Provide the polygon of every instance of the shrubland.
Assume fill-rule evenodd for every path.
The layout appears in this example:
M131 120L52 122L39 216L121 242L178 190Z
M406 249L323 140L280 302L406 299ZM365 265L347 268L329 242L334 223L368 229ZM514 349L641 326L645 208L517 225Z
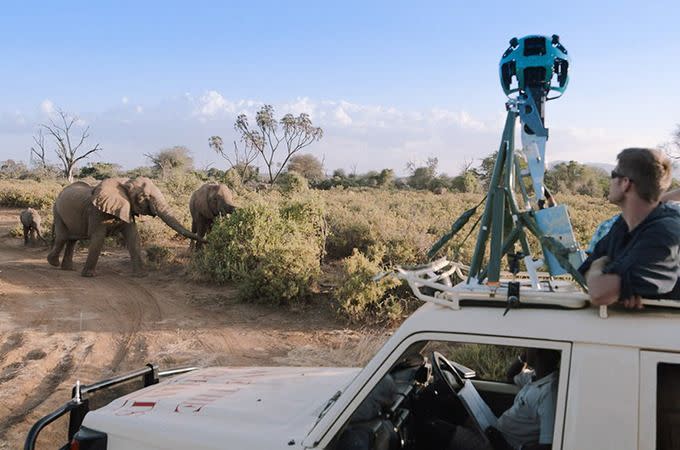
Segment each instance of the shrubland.
M30 207L41 210L46 209L51 209L54 200L65 184L55 181L45 181L6 179L0 181L0 206L25 208Z
M187 264L189 277L212 283L236 283L244 300L288 305L320 301L329 302L339 315L352 322L380 322L388 324L399 320L416 304L406 291L390 276L374 283L373 276L398 264L424 263L427 251L451 226L458 216L484 199L481 193L432 192L389 188L344 188L340 186L325 190L310 189L305 180L294 171L283 175L273 187L258 192L244 187L236 173L216 171L209 177L192 171L170 172L155 182L164 194L175 216L189 229L191 221L188 206L190 194L204 182L210 179L227 183L234 192L238 208L235 213L216 222L203 249L188 256L188 243L158 219L144 217L139 220L140 235L152 266L159 267L165 264ZM51 220L51 205L63 184L56 181L0 180L0 206L24 208L30 206L40 209L47 231ZM584 249L598 223L616 213L617 209L603 198L557 192L556 201L567 204L577 240ZM478 230L472 226L483 210L483 204L466 226L439 251L438 255L466 263L471 259ZM332 295L322 295L317 287L323 271L339 271Z

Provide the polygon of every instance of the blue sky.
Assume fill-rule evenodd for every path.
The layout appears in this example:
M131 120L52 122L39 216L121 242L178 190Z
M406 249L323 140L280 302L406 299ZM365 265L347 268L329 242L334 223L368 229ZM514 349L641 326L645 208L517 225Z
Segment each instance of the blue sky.
M36 125L49 119L56 106L79 116L90 128L92 142L99 142L104 149L94 160L117 162L128 168L149 163L142 155L178 144L189 147L199 167L225 165L207 146L208 137L217 134L231 142L235 116L242 112L252 114L263 103L273 104L277 114L307 112L326 131L323 139L308 150L324 160L329 171L340 167L361 172L388 167L402 173L407 162L439 157L441 171L456 173L464 161L483 157L498 147L506 101L498 82L498 62L510 38L530 34L558 34L572 57L571 80L564 98L547 104L546 125L552 130L547 152L548 159L611 162L622 147L637 145L655 146L667 140L680 119L678 76L680 72L680 7L678 2L617 2L601 6L585 2L335 2L89 2L25 2L3 6L0 27L4 65L0 71L0 160L11 158L27 161Z

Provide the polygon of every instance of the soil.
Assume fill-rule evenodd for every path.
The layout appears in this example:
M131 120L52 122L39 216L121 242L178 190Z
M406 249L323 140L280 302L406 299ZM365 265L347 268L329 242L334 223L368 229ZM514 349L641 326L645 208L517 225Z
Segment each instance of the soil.
M200 284L188 280L184 264L165 265L142 278L132 277L128 255L125 249L107 248L98 262L96 278L83 278L79 272L86 256L86 249L75 252L75 271L63 271L46 263L47 247L38 244L24 247L22 238L11 236L10 231L17 226L20 209L0 208L0 450L22 448L27 433L33 423L70 399L71 388L78 379L85 384L142 367L151 361L163 369L187 366L253 366L290 365L353 366L365 364L386 337L386 332L347 328L322 301L294 309L237 302L235 287ZM57 448L66 442L67 420L60 419L42 433L38 448ZM188 243L177 243L176 253L188 260Z

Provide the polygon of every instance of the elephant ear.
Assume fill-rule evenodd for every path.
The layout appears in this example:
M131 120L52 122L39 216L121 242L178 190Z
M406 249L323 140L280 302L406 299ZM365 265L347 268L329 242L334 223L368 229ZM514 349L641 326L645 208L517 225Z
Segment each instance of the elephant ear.
M219 208L217 194L218 194L218 190L216 185L208 185L207 191L208 189L207 199L208 207L213 216L219 216Z
M117 217L127 223L132 221L130 200L127 193L126 184L128 180L119 178L111 178L103 181L94 188L92 202L95 207L101 211Z

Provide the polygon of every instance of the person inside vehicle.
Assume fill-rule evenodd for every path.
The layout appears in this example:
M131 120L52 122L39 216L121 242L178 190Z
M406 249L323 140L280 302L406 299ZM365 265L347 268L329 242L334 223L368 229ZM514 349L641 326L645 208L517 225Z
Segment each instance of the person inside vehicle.
M347 427L340 436L336 448L340 450L352 450L387 449L392 448L393 433L386 431L375 433L376 429L388 428L389 421L379 421L376 425L375 420L381 417L381 411L390 406L397 391L394 378L388 373L376 386L368 397L362 403L353 414Z
M670 159L659 150L643 148L628 148L619 153L616 167L611 174L608 200L621 208L621 215L612 225L611 229L595 246L593 251L578 270L585 275L592 303L596 305L609 305L620 301L627 308L642 308L641 298L660 299L680 299L680 211L660 201L661 195L670 186L672 165Z
M561 352L555 350L530 348L509 367L507 377L522 388L516 395L512 406L499 417L495 428L486 432L489 442L473 429L462 426L456 426L446 448L450 450L549 450L552 445L558 382L558 371Z

